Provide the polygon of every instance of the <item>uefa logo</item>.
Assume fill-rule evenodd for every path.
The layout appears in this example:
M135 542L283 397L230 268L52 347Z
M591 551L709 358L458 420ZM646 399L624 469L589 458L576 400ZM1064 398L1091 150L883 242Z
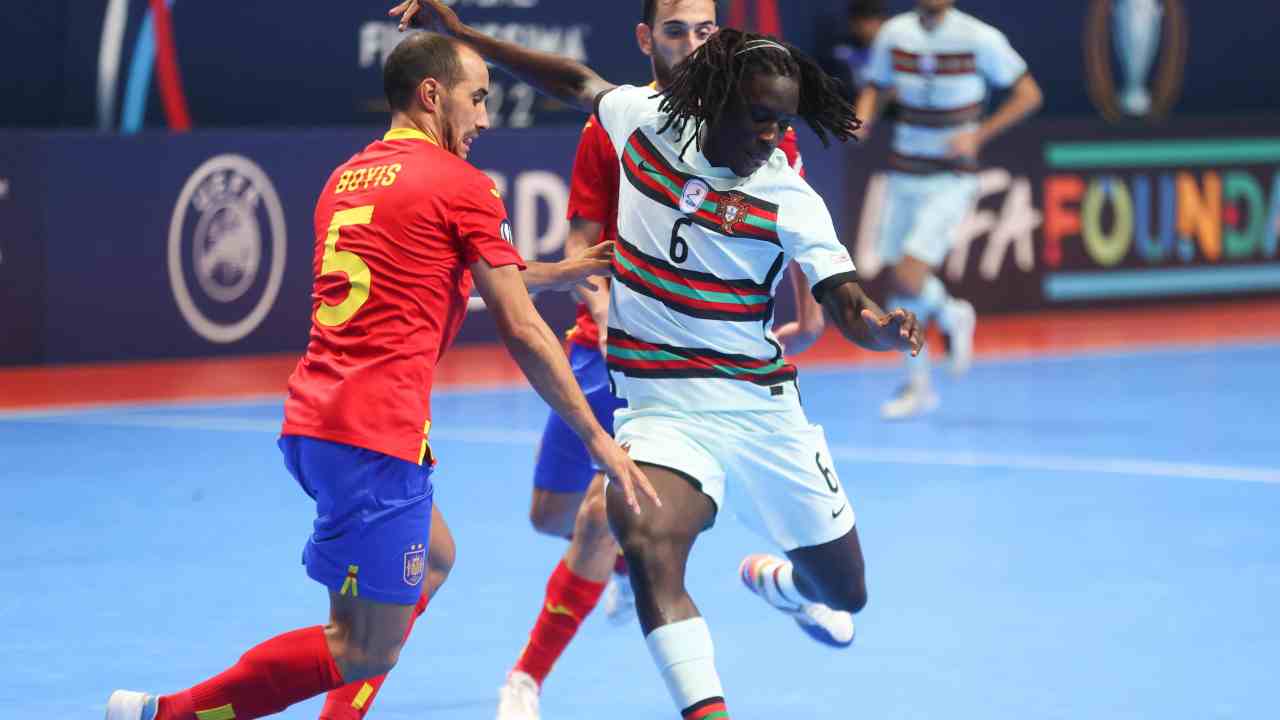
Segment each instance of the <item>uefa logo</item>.
M280 290L285 265L286 230L282 205L266 173L249 158L227 153L210 159L197 168L183 187L173 211L168 238L168 270L173 295L183 317L195 332L211 342L223 344L239 341L259 326L272 308Z

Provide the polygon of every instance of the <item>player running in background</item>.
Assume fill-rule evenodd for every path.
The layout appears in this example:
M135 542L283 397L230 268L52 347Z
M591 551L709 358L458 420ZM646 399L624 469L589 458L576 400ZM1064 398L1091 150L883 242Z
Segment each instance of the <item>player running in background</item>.
M893 293L888 304L910 308L924 325L935 319L950 338L953 373L962 374L971 366L976 315L970 302L951 297L935 273L954 242L955 232L976 202L978 153L989 140L1034 112L1042 103L1042 93L1023 60L1000 31L953 7L953 0L918 0L916 10L894 17L882 27L873 44L866 75L870 83L857 99L856 114L865 121L859 136L866 138L889 99L896 99L899 111L890 162L887 208L880 234L879 254L892 268ZM907 360L908 380L881 409L886 419L903 419L935 409L939 401L931 385L928 352ZM1012 87L1009 98L984 121L982 117L988 89Z
M288 469L316 505L317 519L302 556L308 575L329 589L329 624L290 631L250 649L230 669L189 689L160 697L129 691L114 692L107 705L107 720L245 720L272 714L306 698L384 675L395 665L421 597L432 512L430 393L435 367L462 325L472 280L495 317L501 337L533 386L580 434L595 459L624 487L653 493L641 472L597 422L573 378L559 341L534 310L526 288L564 287L606 269L595 255L555 264L525 264L512 246L505 208L491 180L465 161L473 141L488 125L485 103L490 78L483 59L454 39L425 33L403 41L388 58L383 79L392 114L390 132L332 172L315 209L313 321L308 348L290 379L280 446Z
M570 538L570 546L550 577L534 628L499 693L498 720L538 720L540 690L548 674L602 594L605 613L615 623L634 618L634 603L628 577L605 513L603 476L594 467L582 443L563 420L552 411L546 423L536 465L530 516L534 527L544 534ZM612 143L596 117L588 120L581 136L574 165L569 204L570 232L565 253L576 254L601 241L617 241L616 223L620 167ZM715 0L644 0L635 38L642 52L650 58L655 89L669 84L673 67L699 47L718 29ZM601 349L608 316L608 286L596 291L581 291L576 322L569 335L569 356L575 375L603 427L612 429L614 412L626 404L613 395ZM775 332L787 355L797 355L815 342L825 326L822 310L810 293L797 265L790 266L798 318ZM803 174L794 131L789 128L780 145L790 165Z
M643 515L625 513L623 489L611 482L605 492L608 515L632 573L639 619L655 663L685 719L728 718L710 634L684 585L686 559L697 536L713 524L731 478L740 494L738 512L744 522L782 547L789 558L753 557L743 563L750 588L811 632L842 646L852 641L851 616L866 603L863 561L852 509L832 465L821 429L807 421L800 403L797 375L770 329L773 296L789 258L800 263L812 292L848 339L872 350L918 350L922 342L913 314L899 309L886 314L863 293L823 201L788 165L777 147L792 118L802 116L823 141L850 138L858 122L835 82L797 49L764 36L722 29L677 67L660 96L647 88L612 86L580 63L497 40L470 28L438 0L426 0L424 15L473 48L552 97L595 112L618 152L626 178L621 187L607 345L609 373L629 407L618 412L615 433L663 497L661 508L643 501Z

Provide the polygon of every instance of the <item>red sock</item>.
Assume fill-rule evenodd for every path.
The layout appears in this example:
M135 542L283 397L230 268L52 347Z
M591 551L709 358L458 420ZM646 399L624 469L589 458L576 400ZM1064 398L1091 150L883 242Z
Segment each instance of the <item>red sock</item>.
M244 654L235 665L219 675L185 691L161 697L156 720L196 720L199 712L199 720L248 720L277 713L295 703L343 685L343 680L328 647L323 628L316 626L280 635L256 646Z
M514 669L529 674L541 685L585 618L596 605L605 585L584 579L574 574L562 560L555 569L547 585L546 600L530 637Z
M361 720L369 711L375 697L386 679L386 674L345 685L328 693L325 704L319 716L319 720ZM415 607L415 612L405 632L406 641L417 619L424 613L429 601L425 591L420 597Z

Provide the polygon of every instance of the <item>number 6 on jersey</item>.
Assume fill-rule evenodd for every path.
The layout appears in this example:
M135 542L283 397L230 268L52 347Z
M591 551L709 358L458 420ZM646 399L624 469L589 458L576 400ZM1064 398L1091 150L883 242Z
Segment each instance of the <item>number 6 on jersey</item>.
M322 302L316 313L316 323L326 327L335 327L348 321L369 298L372 278L370 268L357 254L347 251L338 251L336 247L342 227L369 224L372 220L374 205L367 205L335 212L328 228L324 248L321 276L340 271L347 275L350 287L347 297L338 305L330 305Z

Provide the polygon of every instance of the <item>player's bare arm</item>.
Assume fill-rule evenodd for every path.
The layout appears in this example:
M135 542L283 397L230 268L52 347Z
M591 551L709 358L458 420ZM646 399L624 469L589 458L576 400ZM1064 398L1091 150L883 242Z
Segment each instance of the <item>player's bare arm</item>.
M611 273L611 261L613 253L613 243L609 242L592 247L570 248L566 243L566 259L552 263L528 262L522 277L529 292L536 293L545 290L574 291L583 293L596 291L597 285L589 278L607 276Z
M809 348L818 340L825 328L825 319L822 307L813 298L803 274L798 265L793 263L788 270L795 293L795 303L797 319L787 323L776 330L775 335L782 345L787 356L793 356L803 352Z
M956 157L975 157L983 145L1011 127L1019 123L1038 110L1043 104L1043 94L1038 84L1030 73L1025 73L1013 86L1008 97L981 125L977 130L956 135L950 142L951 156Z
M593 111L595 99L616 86L603 79L589 67L568 58L532 50L488 36L462 22L455 12L437 0L408 0L391 9L388 15L400 17L401 30L410 25L449 34L465 43L488 60L504 68L545 95L552 97L587 112Z
M865 294L860 285L854 282L846 282L828 290L823 296L823 306L845 338L865 349L876 351L906 351L916 356L924 346L924 338L914 313L901 309L886 312Z
M641 491L660 506L656 491L635 464L599 424L573 375L560 342L533 307L519 270L512 266L492 267L482 259L471 266L477 288L495 319L500 336L534 389L573 429L583 440L589 452L623 490L628 503L636 513L641 512L635 491Z

